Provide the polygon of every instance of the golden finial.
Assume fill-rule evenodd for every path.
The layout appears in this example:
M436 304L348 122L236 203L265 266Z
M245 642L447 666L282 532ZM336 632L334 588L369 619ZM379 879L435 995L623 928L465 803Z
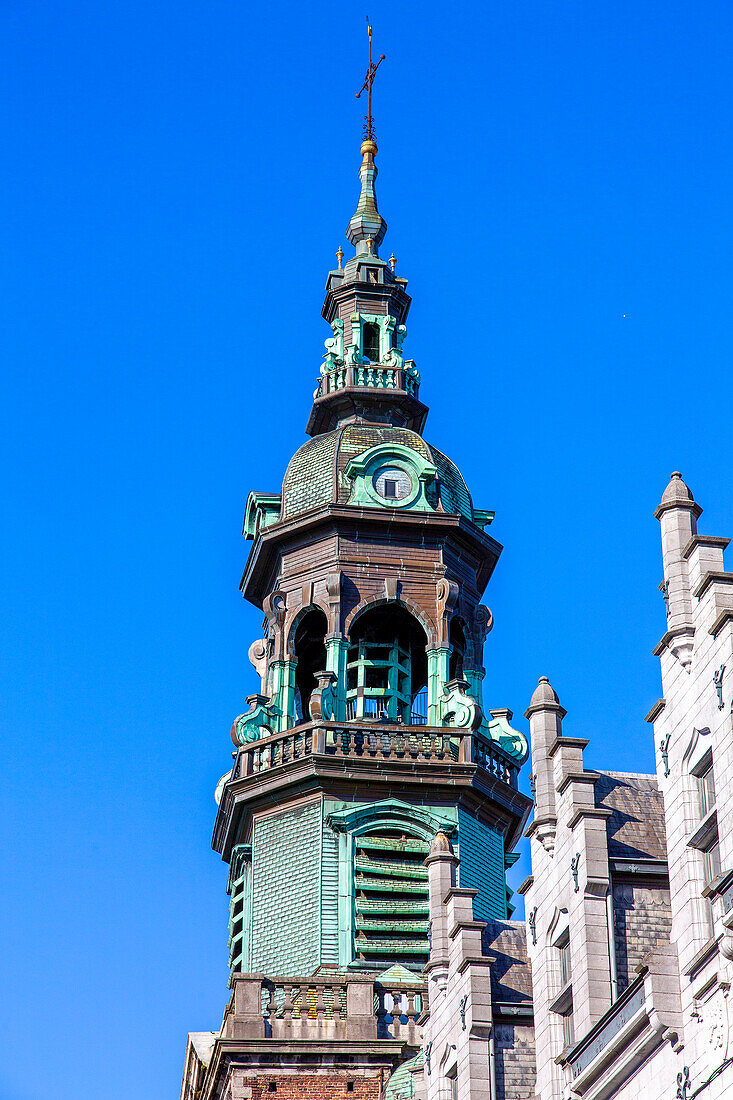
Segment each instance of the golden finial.
M395 270L397 260L393 252L388 261L391 267L393 275Z
M344 253L340 245L339 246L336 253L338 264L338 269L341 270L342 268L342 262L344 255Z
M373 250L373 239L370 235L366 240L367 251L371 254Z

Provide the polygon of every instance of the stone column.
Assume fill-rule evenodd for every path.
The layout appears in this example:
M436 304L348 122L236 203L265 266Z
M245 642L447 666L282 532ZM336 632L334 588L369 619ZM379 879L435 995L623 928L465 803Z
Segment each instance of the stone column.
M326 639L326 669L335 674L337 678L335 686L336 693L335 712L335 720L344 721L346 717L346 667L349 644L348 639L340 634L331 634Z
M274 661L272 665L273 678L272 697L281 714L277 721L278 733L291 728L294 724L295 678L295 670L298 662L293 658L289 657L283 660Z
M440 725L439 710L439 704L445 684L448 682L450 649L448 646L427 651L428 673L428 725L435 726Z

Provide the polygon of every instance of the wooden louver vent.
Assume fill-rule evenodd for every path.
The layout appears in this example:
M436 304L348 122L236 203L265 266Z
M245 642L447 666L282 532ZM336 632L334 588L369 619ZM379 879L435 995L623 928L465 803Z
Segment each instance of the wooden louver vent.
M398 963L413 968L421 968L428 959L428 896L427 869L422 865L430 847L426 842L391 830L355 838L355 955L358 960L377 967L388 967Z

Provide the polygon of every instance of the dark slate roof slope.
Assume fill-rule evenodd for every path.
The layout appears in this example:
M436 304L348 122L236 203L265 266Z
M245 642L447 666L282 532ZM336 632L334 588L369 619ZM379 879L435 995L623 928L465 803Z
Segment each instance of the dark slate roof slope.
M601 772L595 787L595 801L597 806L609 809L613 812L607 821L608 850L611 858L628 858L666 860L667 856L663 797L655 776L620 772Z
M496 961L491 967L491 989L493 1002L518 1004L532 1001L531 971L527 953L526 928L523 921L509 921L489 920L482 934L482 954L493 957Z

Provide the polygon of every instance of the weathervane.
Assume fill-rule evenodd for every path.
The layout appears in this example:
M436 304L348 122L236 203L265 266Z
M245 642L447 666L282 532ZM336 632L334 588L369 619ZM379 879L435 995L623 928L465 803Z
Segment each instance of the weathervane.
M372 60L372 28L367 17L367 22L369 42L369 62L364 82L361 88L356 94L356 98L360 98L362 92L366 89L368 94L368 111L365 117L364 132L364 139L373 141L375 136L374 131L372 113L372 88L374 77L379 66L385 58L384 54L380 55L379 59L375 64Z

